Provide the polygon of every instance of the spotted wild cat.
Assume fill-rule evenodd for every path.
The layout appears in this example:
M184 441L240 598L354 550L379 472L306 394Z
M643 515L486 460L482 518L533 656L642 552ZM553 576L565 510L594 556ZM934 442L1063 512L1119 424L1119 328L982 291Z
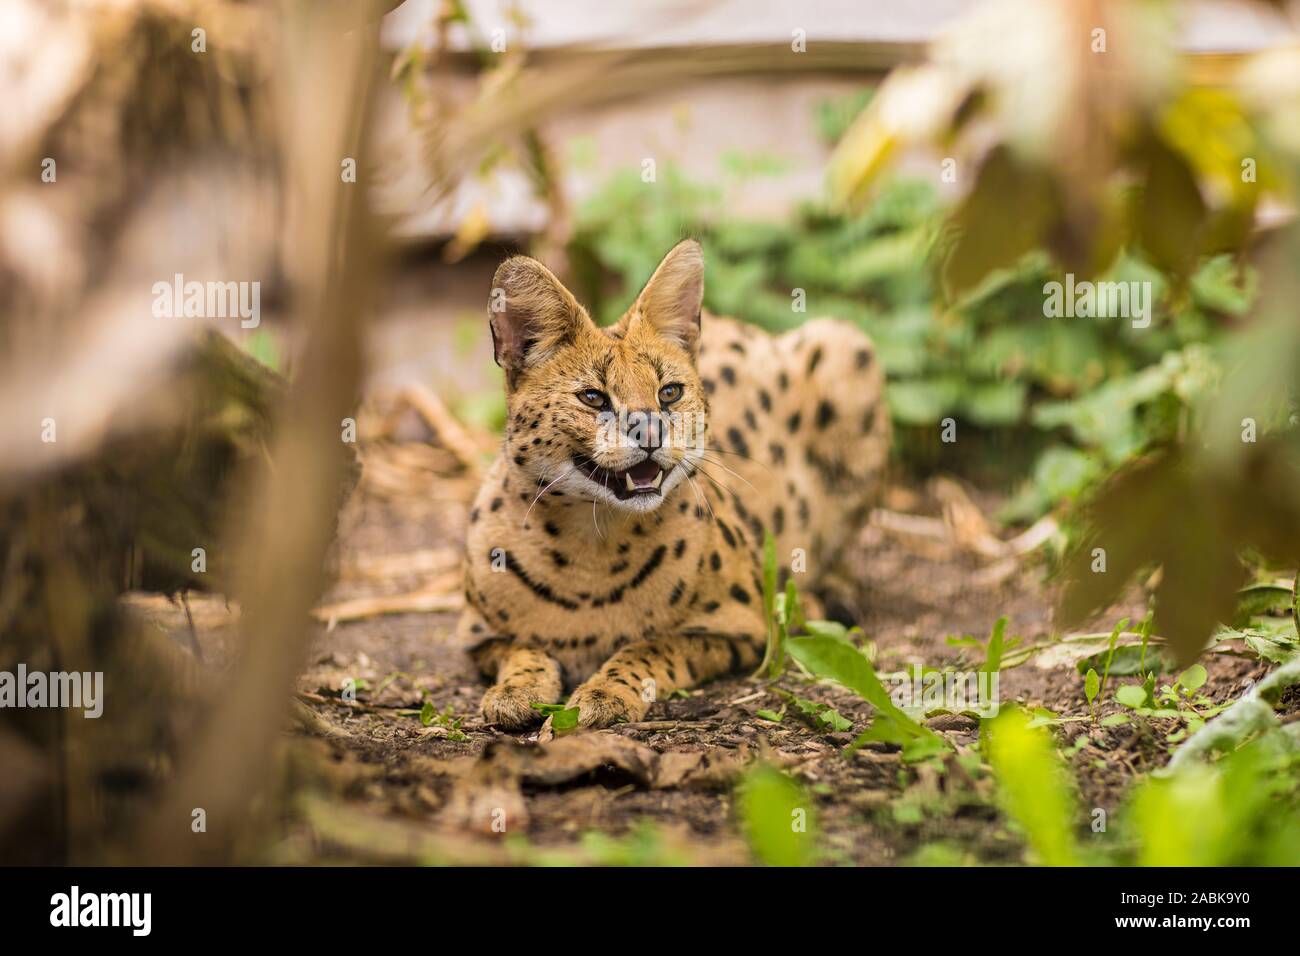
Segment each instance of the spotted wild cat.
M488 472L470 513L465 572L467 606L459 626L485 676L496 680L481 700L484 719L512 730L542 719L534 704L558 703L568 686L582 726L598 727L642 718L655 698L759 662L765 641L759 554L765 532L773 534L783 563L799 548L808 556L804 589L813 588L818 570L831 568L877 492L889 445L889 421L882 403L883 377L869 338L847 323L818 318L778 337L733 320L701 313L704 267L700 245L689 239L672 248L621 320L599 328L559 280L539 262L523 256L509 259L497 270L489 313L496 360L505 371L508 417L502 455Z

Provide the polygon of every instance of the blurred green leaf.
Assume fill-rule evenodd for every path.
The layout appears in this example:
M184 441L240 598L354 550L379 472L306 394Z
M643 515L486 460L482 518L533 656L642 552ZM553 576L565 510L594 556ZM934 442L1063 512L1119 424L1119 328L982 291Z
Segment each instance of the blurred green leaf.
M1081 862L1073 835L1074 800L1066 784L1067 776L1058 759L1047 731L1029 726L1029 718L1015 706L1002 708L997 717L988 722L989 760L998 784L1000 801L1008 815L1021 829L1040 862L1050 866L1073 866Z
M737 804L741 823L754 855L768 866L808 866L816 861L816 819L812 800L802 787L787 775L767 764L756 764L743 778L737 789Z

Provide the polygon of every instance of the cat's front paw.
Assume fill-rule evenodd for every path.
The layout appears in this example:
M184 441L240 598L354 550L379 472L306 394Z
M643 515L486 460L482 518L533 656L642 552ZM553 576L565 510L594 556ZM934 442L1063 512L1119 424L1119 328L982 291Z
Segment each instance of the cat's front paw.
M580 726L594 729L608 727L621 722L632 722L642 719L651 705L632 689L620 684L604 681L598 676L576 689L567 704L567 708L576 708L579 712L578 721Z
M481 711L485 722L510 730L524 729L540 721L543 715L534 707L533 703L547 703L545 696L530 684L507 681L488 688L481 701Z

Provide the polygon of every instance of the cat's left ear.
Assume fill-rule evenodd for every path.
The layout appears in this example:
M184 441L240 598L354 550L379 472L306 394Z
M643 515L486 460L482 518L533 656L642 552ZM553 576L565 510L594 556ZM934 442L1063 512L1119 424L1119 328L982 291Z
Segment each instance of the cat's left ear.
M675 342L694 355L698 345L703 292L703 259L701 247L697 241L690 239L678 243L663 259L637 299L636 308L642 320L647 322L661 335Z

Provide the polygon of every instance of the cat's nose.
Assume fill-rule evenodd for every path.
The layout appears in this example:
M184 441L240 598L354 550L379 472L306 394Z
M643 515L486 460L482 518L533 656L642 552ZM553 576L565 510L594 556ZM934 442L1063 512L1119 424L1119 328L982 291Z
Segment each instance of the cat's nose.
M628 413L627 435L631 444L650 452L661 448L664 425L662 416L655 410L635 410Z

